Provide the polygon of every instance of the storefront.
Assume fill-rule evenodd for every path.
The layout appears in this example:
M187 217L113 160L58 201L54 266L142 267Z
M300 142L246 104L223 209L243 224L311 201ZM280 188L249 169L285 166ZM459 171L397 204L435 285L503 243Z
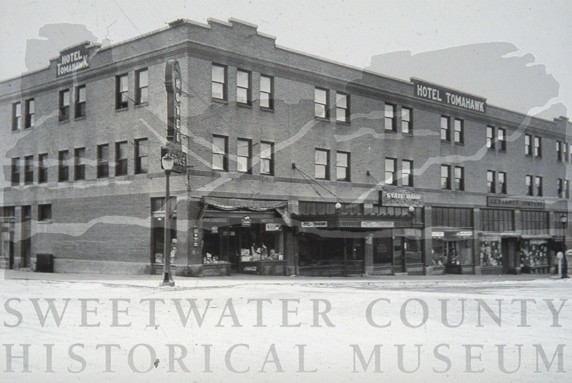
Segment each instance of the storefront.
M474 210L467 208L432 207L432 221L433 225L431 233L432 246L431 255L432 268L434 274L448 273L455 274L470 274L474 273L474 250L473 211Z
M479 252L479 263L481 267L481 273L495 275L510 273L518 273L520 269L518 250L520 240L518 234L513 232L503 232L499 233L487 232L482 232L479 237L479 242L478 246Z
M525 210L521 210L521 217L522 237L520 243L519 257L520 261L520 271L524 273L549 273L554 256L554 251L551 251L551 237L549 233L549 215L547 211Z

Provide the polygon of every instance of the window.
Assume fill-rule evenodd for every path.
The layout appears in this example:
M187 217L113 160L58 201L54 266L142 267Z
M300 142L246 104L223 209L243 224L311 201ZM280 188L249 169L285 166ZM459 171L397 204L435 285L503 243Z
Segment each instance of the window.
M557 161L563 161L562 150L562 142L560 141L556 141L556 149Z
M25 124L25 128L31 128L34 126L35 120L35 103L34 99L30 99L26 100L26 113Z
M570 157L569 159L572 163L572 143L570 143L568 147L569 150L568 151Z
M565 198L569 199L570 197L570 184L569 180L565 180L564 182L565 186Z
M15 186L19 185L20 181L20 159L18 158L13 158L11 161L11 183L14 187Z
M135 103L138 105L144 104L148 102L148 95L149 97L148 88L148 69L146 68L135 72L135 87L136 91L135 96Z
M456 143L463 144L464 142L464 121L460 119L455 119L454 122L454 142Z
M534 195L533 184L533 176L529 175L526 175L525 178L525 183L527 191L527 195L529 196L533 196Z
M395 105L386 103L385 106L385 130L388 131L396 131L396 127L395 114L396 107Z
M532 155L532 139L531 135L527 134L525 134L525 155L533 156Z
M402 185L405 186L414 186L413 181L413 176L412 172L413 166L413 161L409 160L403 160L402 163Z
M338 151L336 161L336 179L340 181L350 181L350 154L346 152L342 152Z
M534 139L534 153L535 157L542 157L541 137L537 136L535 136Z
M273 81L273 77L268 76L264 75L261 75L260 80L260 107L269 109L273 109L274 105L273 106L274 96Z
M498 172L497 178L498 182L498 192L502 194L507 194L507 188L506 177L506 173L504 172Z
M336 121L345 122L350 122L349 95L343 93L337 92L336 95Z
M402 133L404 134L408 134L412 133L412 109L403 107L401 111L401 125Z
M75 102L75 118L81 118L86 116L86 88L85 84L80 86L76 87Z
M563 161L568 161L568 144L565 142L563 142L562 145L562 153Z
M269 142L261 142L260 163L260 173L267 175L274 175L274 144Z
M385 161L385 184L392 185L397 185L396 168L396 159L390 158L386 158Z
M227 67L222 65L212 64L212 98L214 99L227 100Z
M135 139L135 174L139 174L148 173L148 140L145 138L141 139Z
M251 73L247 71L242 70L238 69L237 72L237 102L241 104L251 105Z
M128 74L123 74L116 77L116 109L124 109L128 107Z
M251 140L243 139L237 139L237 171L244 173L251 173L251 159L252 145Z
M455 190L463 191L465 189L464 180L464 168L462 167L457 167L459 166L455 167Z
M450 141L450 125L449 118L445 116L441 116L441 140L446 141Z
M329 116L328 91L320 88L315 88L315 117L324 118L328 118Z
M486 132L486 147L491 150L494 150L495 148L494 133L494 127L488 126L487 125Z
M97 178L103 178L108 177L109 173L109 144L102 144L97 146Z
M502 151L506 151L507 146L506 135L506 129L502 128L498 128L497 131L497 140L499 144L499 150Z
M48 180L48 168L47 166L48 154L43 153L45 154L39 154L38 157L38 183L46 183Z
M329 150L315 149L315 179L329 179Z
M21 129L22 112L21 107L21 102L17 102L12 104L12 131L16 131Z
M42 204L38 205L38 221L42 222L51 221L52 219L52 208L51 204Z
M557 181L557 196L560 198L564 198L564 180L560 178L558 178Z
M535 179L535 183L536 195L539 196L543 196L542 177L538 176L536 176Z
M115 176L122 176L127 175L128 171L128 165L127 146L127 142L119 142L115 144Z
M442 165L441 168L441 188L444 189L451 189L451 183L450 166L448 165Z
M69 110L70 102L70 98L69 89L66 89L59 92L59 121L67 121L69 118L70 114Z
M66 150L58 152L58 181L63 182L68 181L69 179L69 162L68 164L69 156L69 152Z
M213 136L212 155L212 170L219 170L228 171L228 138L221 136Z
M86 149L84 148L77 148L75 149L74 158L74 180L85 180L85 163Z
M33 175L34 171L33 156L27 156L25 157L24 158L24 181L26 185L32 184L34 179Z
M493 171L487 171L487 192L490 193L494 193L496 192L495 185L495 172Z

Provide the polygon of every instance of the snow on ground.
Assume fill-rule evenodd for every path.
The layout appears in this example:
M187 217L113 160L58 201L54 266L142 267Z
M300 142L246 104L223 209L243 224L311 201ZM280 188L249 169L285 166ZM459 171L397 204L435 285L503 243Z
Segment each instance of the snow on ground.
M160 277L150 277L92 280L88 277L48 276L42 280L42 274L8 273L1 282L0 331L3 345L0 354L0 382L66 382L70 381L149 382L375 382L482 382L484 378L492 382L572 382L572 303L568 300L572 292L572 281L552 278L394 278L313 279L309 278L177 278L175 287L159 288ZM60 316L46 315L50 305ZM28 366L24 367L24 351L28 354Z

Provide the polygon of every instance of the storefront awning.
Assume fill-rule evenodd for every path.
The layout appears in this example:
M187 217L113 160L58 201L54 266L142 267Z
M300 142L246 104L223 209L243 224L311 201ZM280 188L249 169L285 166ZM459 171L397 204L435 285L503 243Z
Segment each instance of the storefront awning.
M288 208L288 201L266 200L236 199L228 198L206 197L202 197L203 208L203 212L201 216L203 217L207 210L213 209L225 211L233 211L246 210L256 212L265 212L275 210L282 218L287 226L291 226L291 220Z

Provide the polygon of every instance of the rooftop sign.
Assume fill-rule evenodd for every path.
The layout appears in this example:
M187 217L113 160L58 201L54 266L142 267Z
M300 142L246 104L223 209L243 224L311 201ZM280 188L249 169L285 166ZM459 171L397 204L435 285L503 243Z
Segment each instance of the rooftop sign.
M84 43L83 45L79 46L60 52L60 55L57 60L56 67L56 77L60 77L69 74L77 72L89 68L88 53L87 47L90 43Z
M412 80L414 87L414 96L417 97L464 109L482 113L486 113L486 99L470 95L436 85L413 79Z

